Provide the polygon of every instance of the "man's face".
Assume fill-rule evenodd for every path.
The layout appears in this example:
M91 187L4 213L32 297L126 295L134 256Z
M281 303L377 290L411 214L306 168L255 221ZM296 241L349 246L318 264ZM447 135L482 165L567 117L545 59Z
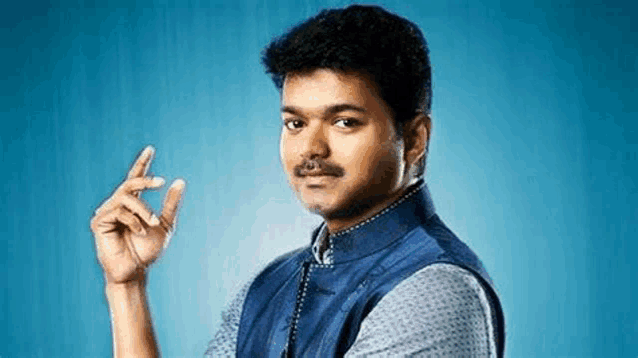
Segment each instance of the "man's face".
M319 69L311 72L287 76L283 87L282 98L282 114L283 124L280 146L281 160L291 186L299 199L307 209L322 216L326 219L345 219L358 216L394 196L406 184L403 140L397 137L389 107L377 94L376 89L368 79L354 73L345 74L325 69Z

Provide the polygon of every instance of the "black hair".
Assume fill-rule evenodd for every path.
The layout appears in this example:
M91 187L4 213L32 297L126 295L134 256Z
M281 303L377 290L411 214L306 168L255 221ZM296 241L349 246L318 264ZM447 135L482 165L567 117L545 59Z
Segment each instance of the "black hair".
M264 49L262 61L277 88L281 92L287 74L308 72L319 68L323 68L346 72L354 71L365 74L377 85L380 97L386 102L393 112L397 133L402 134L404 126L419 113L425 113L429 132L432 91L431 72L427 42L417 25L378 6L352 5L346 8L325 10L294 27L286 33L276 38ZM419 176L423 175L429 140L428 135L425 155L416 172Z

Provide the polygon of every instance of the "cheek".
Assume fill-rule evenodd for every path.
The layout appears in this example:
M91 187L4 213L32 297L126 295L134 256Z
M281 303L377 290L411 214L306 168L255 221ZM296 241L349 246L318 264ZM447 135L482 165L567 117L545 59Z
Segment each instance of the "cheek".
M397 170L401 156L400 151L396 149L396 144L388 141L380 145L370 145L372 139L368 138L363 139L342 145L343 153L350 153L344 158L344 162L350 170L350 174L362 181L370 180L372 177L385 176ZM379 142L379 138L374 138L377 144Z
M287 172L289 156L287 152L287 145L285 135L282 133L280 137L279 150L280 157L280 161L285 172L286 171Z
M400 170L400 163L395 146L387 146L375 152L374 162L370 163L374 166L370 169L372 173L374 182L378 184L385 183L392 185L397 181Z
M296 152L294 143L290 139L285 133L281 133L280 142L280 148L279 146L280 154L280 160L282 164L283 168L288 175L291 175L295 164L295 154Z

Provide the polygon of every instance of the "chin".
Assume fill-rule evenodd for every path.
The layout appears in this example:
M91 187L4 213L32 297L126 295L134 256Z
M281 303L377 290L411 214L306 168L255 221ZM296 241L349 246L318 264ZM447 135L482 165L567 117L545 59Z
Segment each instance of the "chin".
M316 214L324 218L324 219L329 218L333 215L332 214L335 210L331 206L324 203L311 202L309 203L304 203L304 205L308 211L314 214Z
M311 192L297 192L298 198L306 209L310 212L318 215L326 220L351 217L359 215L369 207L367 198L357 198L356 196L342 195L347 193L335 193L333 190L331 193L321 192L309 193Z
M326 210L323 207L319 206L306 206L307 210L312 213L320 216L325 219L328 214Z
M344 214L347 213L348 209L345 204L345 198L339 196L337 197L320 195L319 197L315 196L309 196L305 197L301 196L299 198L305 208L310 212L318 215L327 220L345 216Z
M311 213L316 214L320 216L325 220L340 219L344 219L354 217L359 215L367 209L367 206L363 206L359 203L355 203L347 206L332 205L328 205L324 203L311 203L305 205L306 209Z

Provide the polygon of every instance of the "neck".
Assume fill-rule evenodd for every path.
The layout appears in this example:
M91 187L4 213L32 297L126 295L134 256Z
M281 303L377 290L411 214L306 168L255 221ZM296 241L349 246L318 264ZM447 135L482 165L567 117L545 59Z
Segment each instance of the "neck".
M415 178L394 193L383 200L378 202L373 205L362 210L360 214L352 216L344 217L325 218L325 222L329 233L332 234L345 230L369 219L373 217L406 194L411 189L414 184L418 182L418 178Z

